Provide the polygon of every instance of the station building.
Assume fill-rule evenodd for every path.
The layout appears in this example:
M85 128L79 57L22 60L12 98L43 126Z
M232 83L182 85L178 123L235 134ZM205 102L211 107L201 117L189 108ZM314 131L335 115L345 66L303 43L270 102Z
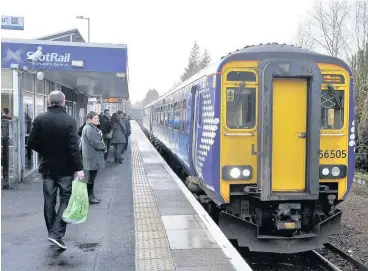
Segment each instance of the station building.
M32 151L27 150L26 141L34 118L47 110L47 94L53 90L60 90L66 95L66 112L75 118L78 126L81 126L88 111L93 110L99 113L106 108L114 110L124 110L125 100L129 99L128 78L128 67L127 46L115 44L86 43L77 28L70 30L31 40L23 39L1 39L1 109L9 108L11 119L9 129L10 141L9 160L12 181L20 181L36 172L39 161L38 155ZM32 56L39 56L35 62Z

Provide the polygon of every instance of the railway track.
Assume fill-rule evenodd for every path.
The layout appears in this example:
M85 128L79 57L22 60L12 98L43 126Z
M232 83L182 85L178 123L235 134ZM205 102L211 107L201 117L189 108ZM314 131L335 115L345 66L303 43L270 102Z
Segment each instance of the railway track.
M349 270L368 271L368 267L358 260L354 258L332 244L325 244L324 249L338 256L332 257L329 253L329 257L325 257L325 253L321 253L314 250L306 252L293 254L284 254L262 253L250 252L249 250L237 247L238 249L252 269L256 271L310 271L344 271Z
M353 257L336 246L330 243L326 243L325 245L324 243L324 249L322 249L328 257L323 256L319 253L315 251L315 253L317 253L324 258L329 258L331 262L338 262L338 266L344 265L338 270L353 270L364 271L368 271L368 266L364 264L364 263Z

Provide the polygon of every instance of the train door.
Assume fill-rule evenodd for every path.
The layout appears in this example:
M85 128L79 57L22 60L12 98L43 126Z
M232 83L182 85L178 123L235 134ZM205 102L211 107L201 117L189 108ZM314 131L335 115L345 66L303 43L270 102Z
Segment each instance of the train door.
M272 148L272 191L278 192L305 191L306 187L306 142L307 120L307 80L301 79L273 79L273 93Z
M258 133L258 184L262 189L261 200L265 201L286 200L291 199L316 200L319 196L319 159L320 137L321 87L322 78L320 69L315 62L306 60L278 59L266 59L259 65L259 74L263 74L260 86L258 106Z
M192 137L193 143L193 159L195 168L198 173L197 158L198 160L197 153L198 155L199 141L203 132L202 112L203 104L203 94L200 90L195 92L195 101L194 99L195 104L194 119L193 126L194 124L193 139Z

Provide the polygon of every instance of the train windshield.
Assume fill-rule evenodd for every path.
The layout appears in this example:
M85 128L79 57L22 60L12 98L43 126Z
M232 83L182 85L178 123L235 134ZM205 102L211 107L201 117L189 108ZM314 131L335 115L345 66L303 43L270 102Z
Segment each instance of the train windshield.
M321 129L326 130L339 130L343 128L344 122L344 91L329 88L321 90Z
M256 102L256 88L245 88L244 83L239 87L227 88L227 113L227 126L232 129L248 129L253 128L255 124Z

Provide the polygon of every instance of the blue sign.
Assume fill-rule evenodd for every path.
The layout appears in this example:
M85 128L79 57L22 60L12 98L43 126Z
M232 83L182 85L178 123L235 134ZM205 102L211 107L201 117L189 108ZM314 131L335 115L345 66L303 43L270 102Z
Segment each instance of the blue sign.
M1 64L2 68L10 68L12 64L18 64L20 68L26 66L30 69L39 70L58 70L71 71L75 70L79 71L102 72L127 73L127 50L126 46L120 45L107 45L106 47L96 44L74 43L76 44L62 42L31 40L12 41L3 39L1 50ZM84 62L84 67L74 67L72 64L73 60L76 62Z
M1 15L1 29L14 30L24 30L24 17L8 16Z

